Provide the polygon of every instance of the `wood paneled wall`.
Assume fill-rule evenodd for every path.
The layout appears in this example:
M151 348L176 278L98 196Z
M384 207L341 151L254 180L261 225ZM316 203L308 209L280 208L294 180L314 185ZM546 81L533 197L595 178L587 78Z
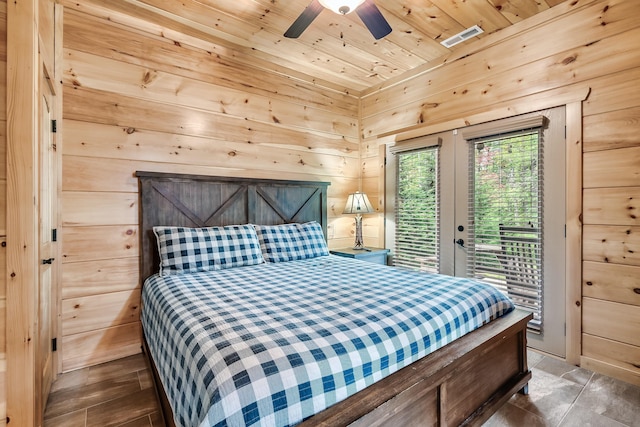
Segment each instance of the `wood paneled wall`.
M507 29L472 43L454 56L442 58L441 66L371 88L359 99L338 90L281 74L258 63L253 68L234 62L234 52L219 47L206 35L162 26L164 20L134 9L109 9L108 3L87 1L79 4L64 0L64 123L62 221L63 262L62 291L63 370L70 370L139 352L139 298L136 169L219 175L330 180L330 247L352 245L353 219L340 215L347 194L361 187L379 207L384 193L381 147L403 133L450 128L580 100L575 93L589 94L582 106L583 175L572 178L584 186L584 242L582 259L570 260L584 269L583 278L567 285L576 292L582 315L569 333L581 336L580 353L582 365L640 383L640 342L636 341L640 322L640 226L637 201L640 196L640 44L640 3L635 0L582 0L566 2ZM383 245L383 223L379 214L364 218L364 234L368 245Z
M131 7L126 12L108 9L109 2L64 2L64 122L62 197L62 367L66 371L140 352L140 281L138 273L138 210L136 170L235 176L329 181L329 243L333 248L353 244L353 220L340 216L348 193L358 189L360 172L358 112L359 100L351 95L259 67L250 68L234 61L234 52L215 45L203 34L200 38L158 25L163 19Z
M6 0L0 0L0 244L0 358L0 427L6 425L6 395L7 391L6 382L6 281L6 190L7 185L6 164L6 84L7 58L7 5Z
M583 211L583 260L573 259L570 263L582 263L583 279L566 285L582 298L569 302L568 312L578 306L582 307L582 327L578 321L575 327L582 330L567 331L582 337L581 362L583 366L640 384L640 128L640 21L640 2L633 0L594 0L589 1L566 2L529 20L515 25L506 32L497 33L469 46L468 55L442 59L444 65L404 81L375 88L362 98L364 191L375 192L379 187L380 164L379 145L404 132L418 132L423 128L437 129L439 124L454 123L453 128L469 124L469 117L499 117L491 111L507 116L531 111L541 99L546 106L565 103L566 93L583 87L591 92L583 105L583 177L584 198Z

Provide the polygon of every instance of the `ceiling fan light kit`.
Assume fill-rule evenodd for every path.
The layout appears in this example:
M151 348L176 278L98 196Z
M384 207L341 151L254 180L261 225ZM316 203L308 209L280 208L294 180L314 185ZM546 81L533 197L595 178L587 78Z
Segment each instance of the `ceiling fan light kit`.
M338 14L345 15L353 11L365 1L363 0L319 0L320 4L326 8Z
M376 40L382 38L391 33L392 29L380 11L372 0L313 0L304 10L284 34L287 38L298 38L320 13L325 8L333 11L338 14L345 15L353 11L355 11L358 16Z

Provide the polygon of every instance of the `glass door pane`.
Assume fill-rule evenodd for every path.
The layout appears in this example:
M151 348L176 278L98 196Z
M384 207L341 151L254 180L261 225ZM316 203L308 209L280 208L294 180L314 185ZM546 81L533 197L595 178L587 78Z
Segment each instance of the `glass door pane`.
M533 313L535 318L529 323L529 330L540 332L542 320L542 226L543 196L542 192L543 162L540 128L495 136L491 136L468 141L469 149L469 230L467 260L467 276L490 283L500 289L511 298L516 306Z
M439 272L439 192L438 161L439 147L429 148L396 154L397 168L397 188L395 210L395 255L393 259L394 265L424 271Z

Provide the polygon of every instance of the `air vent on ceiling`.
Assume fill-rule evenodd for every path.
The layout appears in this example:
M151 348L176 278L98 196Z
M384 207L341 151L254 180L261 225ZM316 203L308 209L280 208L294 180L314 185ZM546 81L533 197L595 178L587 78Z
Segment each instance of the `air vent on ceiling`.
M479 34L483 33L483 30L477 25L475 25L441 42L442 45L448 48L460 43Z

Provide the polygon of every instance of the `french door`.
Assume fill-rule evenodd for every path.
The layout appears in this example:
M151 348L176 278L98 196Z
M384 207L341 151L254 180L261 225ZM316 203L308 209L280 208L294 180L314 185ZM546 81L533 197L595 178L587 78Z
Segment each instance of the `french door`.
M387 192L387 246L393 249L393 261L395 265L461 277L469 277L489 283L507 294L519 308L534 312L534 319L529 325L529 346L563 357L565 353L565 291L564 254L565 194L564 173L565 167L564 108L557 108L494 122L478 125L399 143L391 147L387 162L387 187L396 190Z

